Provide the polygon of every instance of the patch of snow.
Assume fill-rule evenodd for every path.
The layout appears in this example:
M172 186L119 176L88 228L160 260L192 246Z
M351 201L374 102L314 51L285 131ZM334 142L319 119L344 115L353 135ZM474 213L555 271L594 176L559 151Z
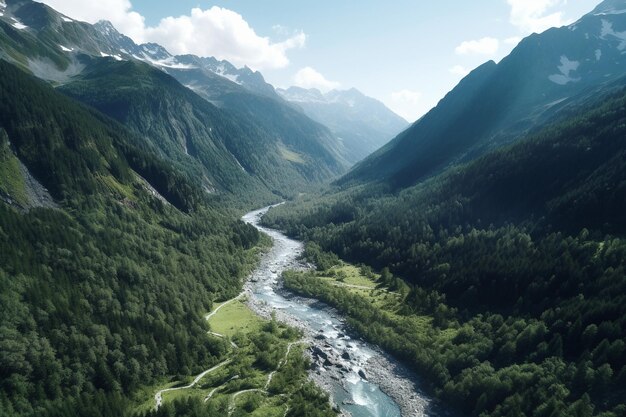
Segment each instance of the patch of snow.
M147 62L155 66L174 69L193 69L198 67L192 65L184 64L177 61L175 57L169 57L165 59L158 60L154 59L149 56L144 52L142 57L135 55L133 57L142 61Z
M64 46L59 44L58 46L65 52L72 52L73 50L73 48L68 48Z
M4 16L4 15L1 11L0 13L0 17Z
M72 77L82 72L85 67L84 65L76 62L71 63L65 70L61 71L58 69L55 63L48 59L29 59L28 64L29 70L37 77L45 80L58 82L60 83L64 83Z
M65 22L74 22L74 20L65 16L62 16L62 20Z
M4 9L5 7L6 9L6 4L5 2L0 0L0 8Z
M112 55L101 52L100 53L102 57L109 57L113 58L118 61L122 61L124 59L119 55Z
M626 49L626 31L622 32L616 32L613 28L612 23L604 19L602 21L601 35L602 39L607 39L608 35L618 39L621 42L618 46L618 50L622 51L622 50Z
M602 53L601 49L597 49L595 52L596 61L599 61L601 59Z
M14 24L13 22L13 27L14 27L19 30L23 30L29 27L25 25L20 22L15 22Z
M596 16L617 15L626 13L626 9L617 10L614 9L608 10L598 13L596 13L595 16Z
M564 97L566 98L559 99L545 105L545 108L549 108L559 104L564 101L568 99L570 97Z
M125 54L129 54L126 50L122 48L121 50L120 48L120 52Z
M233 82L241 85L241 83L238 78L239 76L236 74L231 74L226 72L226 69L224 64L223 63L214 69L216 70L212 71L216 74Z
M561 65L557 67L561 74L555 74L548 76L549 80L557 84L561 85L565 85L571 82L575 82L580 81L580 78L575 78L571 76L571 73L576 71L580 65L580 61L572 61L568 59L564 54L560 59Z
M231 153L231 154L233 157L233 158L238 166L240 167L242 171L247 173L246 169L242 166L238 159Z
M589 38L589 34L587 33L585 33L585 39L588 40Z

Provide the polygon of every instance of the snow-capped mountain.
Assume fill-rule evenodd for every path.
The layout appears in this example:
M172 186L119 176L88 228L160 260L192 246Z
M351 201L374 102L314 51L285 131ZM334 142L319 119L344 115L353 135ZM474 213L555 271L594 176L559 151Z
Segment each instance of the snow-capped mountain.
M277 93L286 100L299 107L311 118L329 127L334 134L341 139L348 152L350 162L356 162L378 149L403 130L408 127L408 123L389 109L381 102L365 95L356 89L342 90L333 90L325 94L316 89L305 89L298 87L291 87L287 89L276 89Z
M229 62L225 60L220 61L213 57L199 57L195 55L171 55L164 47L155 43L135 44L131 39L117 31L109 21L101 21L93 26L114 48L118 50L119 54L113 56L120 56L125 59L132 58L144 61L165 70L170 69L200 69L211 72L239 85L253 92L274 97L275 95L273 87L265 81L261 73L257 71L252 71L249 67L237 68Z
M9 59L25 54L25 59L16 61L26 62L30 70L43 78L59 81L79 71L80 63L79 54L85 54L93 56L110 57L117 60L140 60L165 70L198 68L215 74L239 85L252 92L276 98L273 87L265 81L261 74L246 67L238 68L226 61L219 61L212 57L204 58L191 55L177 56L173 55L160 45L153 43L137 44L130 38L122 34L108 21L100 21L93 25L75 20L39 3L26 0L1 0L0 5L0 26L4 32L0 39L5 38L2 46L5 51L12 49L11 53L7 53ZM49 49L35 51L28 48L21 48L15 41L15 37L9 34L13 31L20 31L23 35L37 38ZM64 69L46 67L63 61L71 70L64 74Z

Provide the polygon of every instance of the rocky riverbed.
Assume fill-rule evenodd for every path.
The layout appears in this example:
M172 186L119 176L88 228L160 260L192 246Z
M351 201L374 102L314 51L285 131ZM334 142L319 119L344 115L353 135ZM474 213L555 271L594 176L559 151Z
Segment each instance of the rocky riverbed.
M307 351L312 363L310 378L329 393L333 402L341 411L342 415L357 417L395 416L416 417L441 415L440 411L435 411L429 398L420 391L415 376L399 363L380 350L352 334L342 317L336 310L317 301L297 296L283 289L280 277L283 271L290 269L304 269L308 267L298 261L303 249L302 244L285 236L277 231L259 226L259 220L267 209L248 213L243 219L272 237L274 245L262 258L259 266L253 273L244 288L248 306L260 316L269 318L273 312L278 320L302 330L309 347Z

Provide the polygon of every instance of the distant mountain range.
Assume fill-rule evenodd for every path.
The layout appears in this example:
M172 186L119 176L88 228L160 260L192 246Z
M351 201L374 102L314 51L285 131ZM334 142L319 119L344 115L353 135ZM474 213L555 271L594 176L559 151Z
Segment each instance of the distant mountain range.
M517 138L536 127L567 115L567 109L603 89L624 75L626 68L626 6L623 0L605 2L573 24L526 37L501 63L488 62L471 72L425 116L381 149L360 162L341 182L379 180L383 179L401 187L409 185L434 174L455 163L470 160Z
M101 21L94 25L76 21L42 4L27 0L8 0L2 7L0 19L0 58L20 67L30 73L59 87L60 91L88 104L116 119L147 139L163 156L183 169L198 185L211 193L236 195L240 198L275 194L284 197L308 186L341 174L348 166L345 148L326 127L312 120L279 97L259 73L246 68L238 69L224 61L193 56L173 56L157 44L137 45L129 38L117 32L109 22Z
M333 90L325 94L316 89L305 89L297 87L291 87L287 89L276 89L277 93L285 99L303 110L305 114L314 120L327 126L340 140L348 152L346 157L350 163L356 163L385 144L399 133L408 127L407 121L388 109L382 102L366 96L356 89L344 90Z

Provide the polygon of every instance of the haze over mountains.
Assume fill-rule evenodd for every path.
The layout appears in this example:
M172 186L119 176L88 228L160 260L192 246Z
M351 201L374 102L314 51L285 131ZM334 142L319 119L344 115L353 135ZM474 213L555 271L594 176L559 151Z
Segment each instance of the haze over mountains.
M355 163L379 148L403 130L408 127L408 123L402 118L391 111L379 101L364 95L356 89L344 90L333 90L325 94L316 89L305 89L298 87L291 87L287 89L277 89L277 93L285 99L302 109L306 115L330 128L333 133L339 138L348 152L346 157L350 163Z

